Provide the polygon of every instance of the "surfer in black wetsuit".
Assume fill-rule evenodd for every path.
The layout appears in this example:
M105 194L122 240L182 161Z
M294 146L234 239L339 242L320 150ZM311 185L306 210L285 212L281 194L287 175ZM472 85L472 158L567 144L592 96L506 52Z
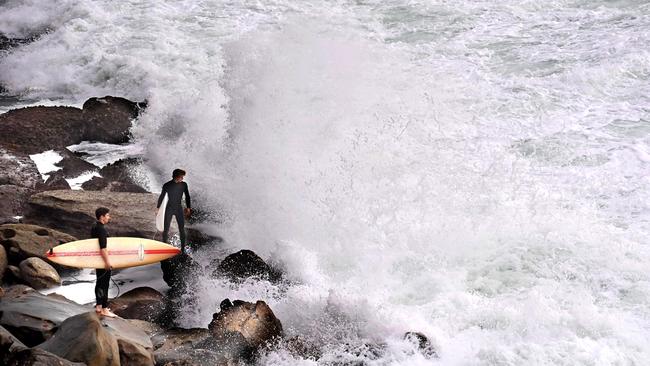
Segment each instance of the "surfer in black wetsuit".
M111 219L108 208L100 207L94 212L97 220L91 229L91 238L97 238L99 242L100 254L104 262L105 269L96 269L96 273L97 279L95 289L96 302L95 311L100 315L110 317L117 317L107 306L108 304L108 293L112 269L109 258L107 244L108 233L105 226Z
M162 236L164 242L168 242L168 234L171 222L172 216L175 216L178 226L180 237L182 253L185 253L186 237L184 227L184 217L191 215L191 200L187 183L183 181L186 172L181 169L175 169L172 174L173 179L167 182L163 185L162 190L157 203L157 210L159 210L166 193L168 196L168 201L165 208L164 219L164 228ZM186 208L183 210L181 203L183 195L185 195Z

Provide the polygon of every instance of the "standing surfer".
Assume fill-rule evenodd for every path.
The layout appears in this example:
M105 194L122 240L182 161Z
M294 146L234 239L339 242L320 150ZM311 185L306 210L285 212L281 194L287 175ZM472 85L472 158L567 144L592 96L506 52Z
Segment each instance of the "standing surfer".
M184 227L184 217L191 215L191 201L187 183L183 181L186 172L181 169L175 169L172 174L172 179L164 184L158 200L156 214L158 212L166 194L168 198L167 204L164 208L164 217L163 242L167 243L168 239L168 234L171 222L172 216L175 216L178 226L181 244L181 252L185 254L186 237ZM181 204L183 193L185 196L186 207L184 210Z
M97 238L99 242L100 254L104 262L105 269L96 269L96 273L97 279L95 289L96 302L95 311L102 316L113 317L118 317L108 307L108 293L112 271L107 248L107 243L108 233L105 226L111 219L108 208L102 207L96 209L95 214L97 220L91 229L91 238Z

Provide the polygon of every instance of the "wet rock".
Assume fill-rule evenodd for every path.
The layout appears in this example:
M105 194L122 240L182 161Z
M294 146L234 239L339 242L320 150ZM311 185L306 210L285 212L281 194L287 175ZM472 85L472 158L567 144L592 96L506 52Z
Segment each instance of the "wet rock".
M268 280L272 282L279 282L282 277L281 273L270 266L256 254L252 251L248 250L240 250L240 251L229 255L219 263L217 267L213 272L213 276L218 277L227 277L234 281L242 281L248 278L253 277Z
M111 236L130 236L150 238L156 233L154 222L156 199L156 195L147 193L132 193L116 192L60 190L41 192L31 196L29 202L29 209L22 221L63 230L73 235L83 238L88 238L90 228L95 221L94 213L97 207L104 206L111 210L112 221L108 226L108 230Z
M34 162L25 154L23 154L4 149L0 147L0 170L3 174L0 174L0 184L5 185L12 185L32 189L36 188L36 184L42 182L41 176Z
M75 178L85 173L96 171L99 169L97 166L82 159L77 155L65 149L55 151L64 158L55 165L62 168L61 173L67 178Z
M82 362L90 366L120 366L120 356L118 343L116 338L105 327L102 319L93 311L76 315L68 318L60 324L55 336L38 346L39 348L71 361L76 362Z
M177 297L186 291L190 282L195 278L195 275L201 271L201 266L190 257L189 255L181 253L181 254L161 262L161 268L163 272L163 280L167 283L170 288L168 295L171 297Z
M71 188L68 182L67 182L65 174L60 170L49 174L48 178L45 182L41 182L37 183L35 188L40 191L55 190L59 189L62 190L67 190Z
M154 366L153 345L148 334L134 325L126 319L116 318L102 318L103 324L106 328L117 340L120 357L120 365L147 366Z
M109 306L115 314L127 319L137 319L154 322L164 310L164 306L165 296L150 287L139 287L129 291L110 301Z
M190 349L182 348L182 349L166 351L157 351L154 353L156 361L156 365L173 366L231 366L240 365L236 362L229 362L229 360L220 353L212 350L202 349Z
M61 244L77 240L76 238L67 234L40 226L25 224L6 224L0 226L0 242L8 251L9 259L11 263L18 263L25 259L33 257L37 257L49 262L45 253L52 247Z
M89 98L83 105L83 117L94 129L86 131L85 140L94 141L101 141L109 143L122 143L127 142L129 137L128 133L132 122L146 106L146 102L138 103L119 97L106 96L102 98Z
M29 188L13 185L0 185L0 219L7 220L11 219L16 216L22 216L27 207L27 202L29 197L33 192L33 190Z
M26 348L18 350L7 355L7 359L3 365L10 366L25 366L29 365L36 366L87 366L83 363L72 362L46 351L36 348Z
M285 340L279 345L287 350L295 357L312 360L318 360L321 356L321 352L319 348L315 345L311 343L299 336L294 336L290 338Z
M193 328L189 329L179 328L173 328L159 332L150 338L156 351L172 351L184 347L195 348L196 345L211 337L211 334L209 330L204 328Z
M41 294L28 286L16 285L6 289L5 295L0 302L0 324L28 346L35 346L50 338L54 333L59 325L66 319L75 315L88 311L88 309L71 301L55 297L49 297Z
M1 284L8 266L8 260L6 251L4 247L0 245L0 282Z
M123 159L104 167L99 171L100 177L95 177L81 185L84 190L103 190L115 192L123 192L144 193L149 192L139 185L129 172L135 166L139 165L141 163L136 159Z
M427 358L437 358L438 356L435 348L429 340L423 333L417 332L408 332L404 334L404 339L414 344L423 356Z
M22 261L19 266L21 275L21 279L31 286L36 289L45 289L55 287L61 285L61 278L55 269L50 265L41 259L36 257L32 257Z
M213 337L222 347L229 358L249 360L259 348L277 340L282 336L282 323L277 319L268 305L263 300L253 303L237 300L230 304L228 300L222 303L220 312L213 314L213 319L208 327Z
M61 149L84 140L85 122L82 118L82 109L71 107L49 107L39 106L37 107L29 107L12 110L0 115L0 124L4 130L0 138L0 145L7 149L26 154L35 154L54 149Z
M52 107L39 106L16 109L0 115L0 124L3 129L3 133L0 137L0 145L6 149L27 154L40 153L47 150L63 149L67 146L79 143L83 141L96 141L110 143L123 143L128 141L131 123L141 109L139 104L120 98L107 96L102 98L91 98L84 103L83 109L62 106Z

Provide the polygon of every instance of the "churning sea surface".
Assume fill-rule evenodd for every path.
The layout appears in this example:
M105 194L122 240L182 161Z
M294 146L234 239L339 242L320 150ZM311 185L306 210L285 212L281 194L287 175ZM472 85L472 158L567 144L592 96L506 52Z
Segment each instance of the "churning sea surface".
M196 204L213 213L208 225L225 239L226 252L247 247L283 266L292 284L285 288L251 280L236 288L215 279L201 279L198 303L184 311L183 325L205 327L222 299L265 300L281 320L288 337L299 336L321 348L320 361L303 359L282 349L263 355L260 365L309 365L359 361L371 365L650 365L650 2L629 0L373 1L154 1L0 0L0 32L12 38L37 38L0 56L0 85L22 101L79 105L92 96L112 95L150 102L147 111L133 123L133 144L140 145L154 191L174 167L184 167ZM421 331L432 341L439 358L426 358L402 337L406 331ZM209 247L194 254L208 262Z

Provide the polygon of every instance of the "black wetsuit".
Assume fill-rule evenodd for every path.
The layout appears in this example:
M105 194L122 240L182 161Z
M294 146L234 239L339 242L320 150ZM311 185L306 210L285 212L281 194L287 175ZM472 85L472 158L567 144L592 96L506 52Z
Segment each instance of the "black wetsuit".
M183 182L178 183L172 179L163 185L161 193L159 197L157 206L159 209L166 193L168 196L168 201L165 210L164 222L163 239L164 242L168 242L168 234L171 222L172 216L175 216L178 226L181 244L181 249L184 253L185 249L186 239L184 227L184 216L183 209L181 205L183 194L185 195L186 207L191 209L191 200L187 183Z
M111 270L101 269L96 269L96 273L97 279L95 289L96 301L96 305L100 305L104 308L107 308L108 302L108 293L110 282ZM107 248L107 239L109 235L105 227L101 222L97 221L92 227L91 232L91 238L98 238L100 250Z

